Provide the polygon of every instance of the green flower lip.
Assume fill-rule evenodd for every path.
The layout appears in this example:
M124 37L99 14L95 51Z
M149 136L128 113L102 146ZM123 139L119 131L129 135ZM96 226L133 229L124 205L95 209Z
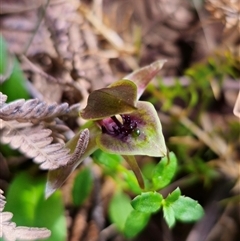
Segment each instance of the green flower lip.
M110 117L97 122L102 128L102 133L97 136L96 139L97 146L104 151L117 154L124 155L138 155L161 156L166 156L167 151L164 138L162 134L162 130L160 121L154 107L151 103L142 101L137 101L137 107L138 109L130 114L124 115L120 115L126 120L121 121L117 120L116 122L116 117ZM118 121L121 123L119 125Z

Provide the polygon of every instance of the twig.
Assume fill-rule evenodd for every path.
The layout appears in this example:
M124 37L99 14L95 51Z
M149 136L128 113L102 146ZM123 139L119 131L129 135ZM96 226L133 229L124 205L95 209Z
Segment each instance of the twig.
M42 8L41 15L38 23L35 30L33 35L32 35L30 40L26 45L23 52L25 54L27 54L27 52L33 40L35 35L37 32L39 28L46 13L46 9L48 6L50 2L50 0L47 0L46 5L43 7Z
M111 45L119 51L123 53L126 53L131 54L135 53L135 48L132 46L126 45L120 36L114 31L103 24L102 21L83 5L80 5L79 10L83 15L96 29Z

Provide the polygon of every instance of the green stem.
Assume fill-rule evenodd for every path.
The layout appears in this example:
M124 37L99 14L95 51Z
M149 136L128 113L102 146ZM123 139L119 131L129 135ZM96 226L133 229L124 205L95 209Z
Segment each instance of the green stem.
M140 169L138 165L134 156L127 156L123 155L123 157L127 162L134 173L137 179L139 185L143 190L145 187L143 177Z

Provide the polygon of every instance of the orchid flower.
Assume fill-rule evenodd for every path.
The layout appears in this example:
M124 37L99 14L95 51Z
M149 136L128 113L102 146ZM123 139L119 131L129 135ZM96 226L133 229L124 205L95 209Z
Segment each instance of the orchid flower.
M83 160L97 149L101 149L105 152L122 155L128 163L135 174L141 188L145 188L142 176L134 155L145 155L157 157L162 157L167 155L167 150L160 121L154 106L150 103L145 101L138 101L150 81L154 78L166 61L161 60L155 62L150 65L135 71L121 80L117 81L106 88L93 91L89 96L86 108L79 113L83 119L89 120L83 128L87 128L84 130L85 135L88 129L89 132L86 150L76 162L72 163L54 170L49 171L46 189L46 196L51 195L55 190L61 186L68 177ZM80 131L66 145L73 153L78 141L84 131Z

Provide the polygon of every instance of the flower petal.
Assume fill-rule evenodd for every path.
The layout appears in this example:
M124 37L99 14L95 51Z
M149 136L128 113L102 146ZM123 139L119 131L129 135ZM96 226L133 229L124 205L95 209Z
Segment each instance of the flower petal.
M159 60L149 65L139 69L130 74L123 78L123 79L127 79L133 81L137 86L137 99L139 99L142 94L149 83L157 74L163 66L164 64L167 60Z
M90 135L89 141L86 149L84 153L80 154L79 159L74 160L74 162L71 162L66 165L53 170L49 170L48 175L48 177L45 190L45 197L47 198L59 188L62 186L62 185L70 175L83 160L94 152L97 148L96 141L95 143L96 136L100 134L100 130L95 123L91 122L88 122L83 128L85 127L89 129ZM80 130L67 144L66 142L66 147L70 149L72 151L70 152L74 152L77 144L79 140L80 137L81 139L82 130Z
M121 80L116 82L109 87L93 91L89 96L87 105L85 109L80 112L81 117L88 120L97 120L101 119L118 114L129 113L137 109L136 108L137 88L135 84L131 81L127 80Z
M132 135L130 134L124 137L120 136L116 136L105 133L97 137L96 141L99 148L106 152L124 155L140 155L157 156L159 157L167 155L167 150L162 130L161 124L156 111L153 105L148 102L138 101L137 106L138 110L135 111L130 114L129 115L132 120L136 121L138 130L140 131L140 135Z

